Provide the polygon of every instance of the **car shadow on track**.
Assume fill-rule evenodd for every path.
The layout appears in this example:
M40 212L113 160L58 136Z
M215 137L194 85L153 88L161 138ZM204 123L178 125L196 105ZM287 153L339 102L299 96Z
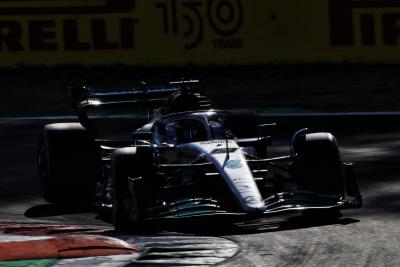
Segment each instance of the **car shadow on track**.
M314 218L307 216L299 216L288 220L278 221L273 221L261 220L257 222L253 220L251 223L235 222L224 220L209 220L205 219L199 220L171 221L154 222L147 224L143 229L134 229L128 234L163 234L174 233L204 236L221 236L236 235L253 234L265 232L269 232L291 230L306 228L317 227L329 225L346 225L360 222L359 220L351 218Z
M289 220L279 221L268 221L252 222L251 224L241 223L235 223L223 221L218 222L214 221L206 222L208 221L185 223L179 223L175 224L173 223L163 225L163 230L188 234L203 235L214 235L219 236L224 235L229 235L252 234L266 232L281 231L298 229L316 227L331 225L346 225L360 222L359 220L351 218L321 219L313 218L305 216L299 216Z
M78 205L71 205L49 204L41 204L43 205L39 205L32 207L25 211L24 215L28 218L33 218L48 217L66 215L93 212L95 209L92 204Z

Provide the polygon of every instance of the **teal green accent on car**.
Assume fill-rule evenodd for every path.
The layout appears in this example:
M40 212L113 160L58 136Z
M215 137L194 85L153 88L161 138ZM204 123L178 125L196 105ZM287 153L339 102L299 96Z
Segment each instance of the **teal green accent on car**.
M230 160L226 163L225 167L231 169L238 169L243 167L243 166L240 160Z

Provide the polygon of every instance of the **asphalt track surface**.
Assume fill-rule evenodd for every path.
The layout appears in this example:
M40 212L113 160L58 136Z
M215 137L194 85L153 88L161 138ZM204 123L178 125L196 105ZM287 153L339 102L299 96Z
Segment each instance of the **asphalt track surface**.
M337 221L320 221L298 220L289 223L267 224L252 229L232 230L223 227L215 229L207 227L200 229L186 226L176 229L165 229L151 236L162 236L164 242L179 236L189 236L195 240L207 237L219 237L236 242L239 247L238 253L219 264L223 266L400 266L400 120L399 116L350 116L344 117L339 115L330 117L309 116L305 117L286 117L268 118L268 121L278 121L279 126L275 132L273 154L286 153L291 133L302 126L309 126L312 131L326 130L335 134L341 148L342 160L356 163L358 179L364 202L364 208L357 210L343 210L343 216ZM35 159L36 143L40 129L44 124L55 121L41 120L7 120L0 120L0 223L10 222L37 223L55 223L92 225L110 227L109 223L100 219L97 213L87 207L75 208L59 207L46 203L40 196L40 188L36 172ZM124 121L115 123L127 125ZM200 261L197 265L208 264Z

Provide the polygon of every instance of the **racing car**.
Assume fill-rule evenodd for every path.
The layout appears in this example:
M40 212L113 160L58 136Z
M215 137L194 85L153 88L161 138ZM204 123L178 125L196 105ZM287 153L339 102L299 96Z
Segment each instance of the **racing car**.
M256 112L249 110L217 110L211 108L211 101L206 97L204 88L198 80L183 80L158 86L142 84L134 88L105 90L83 87L71 88L71 98L80 122L47 124L40 134L38 149L38 166L44 199L52 203L74 203L97 202L112 210L113 223L116 230L126 230L139 229L152 220L227 216L238 218L271 218L275 215L296 212L304 213L339 214L341 209L362 207L362 199L357 184L352 163L342 162L335 136L326 132L313 133L304 128L293 134L288 155L270 156L268 150L271 144L271 130L276 123L260 124L260 119ZM114 107L146 108L150 115L142 127L131 129L131 140L122 140L116 137L106 139L101 137L94 118L90 117L90 110L109 110Z

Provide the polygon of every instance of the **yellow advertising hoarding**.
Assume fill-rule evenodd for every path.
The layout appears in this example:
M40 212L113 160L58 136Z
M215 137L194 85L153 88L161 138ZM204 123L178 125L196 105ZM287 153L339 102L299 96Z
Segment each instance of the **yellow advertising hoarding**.
M316 62L400 62L400 0L205 0L4 0L0 0L0 66L79 64L92 65L117 63L148 66L160 65L213 64L219 65L230 64L291 63Z

